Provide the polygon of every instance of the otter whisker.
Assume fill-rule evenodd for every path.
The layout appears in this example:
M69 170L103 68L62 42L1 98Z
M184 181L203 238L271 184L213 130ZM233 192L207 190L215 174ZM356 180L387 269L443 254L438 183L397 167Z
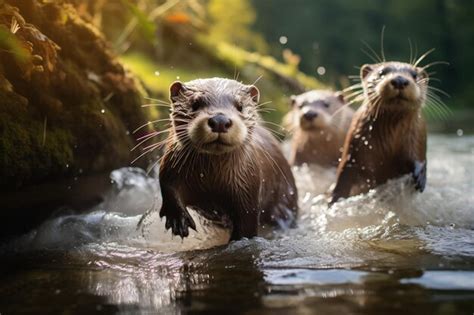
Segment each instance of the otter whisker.
M376 63L383 62L383 60L375 51L366 41L362 40L361 42L366 46L373 55L371 55L373 56L367 55L373 59ZM376 57L374 58L372 57Z
M413 65L415 67L417 67L419 63L423 60L430 54L435 51L435 48L433 48L429 50L422 55L417 59Z
M260 103L254 107L258 108L269 104L273 102L272 101L268 101L266 102Z
M278 137L276 138L280 137L284 138L285 136L285 134L279 132L273 129L263 126L261 126L265 129L276 136Z
M435 91L442 94L443 95L449 98L452 97L449 94L442 90L438 88L432 86L428 86L429 91L430 90Z
M374 62L377 63L379 62L379 60L373 56L366 50L363 48L359 49Z
M144 99L149 100L155 102L157 102L165 104L170 104L170 102L164 101L159 99L148 97L144 97Z
M147 104L142 104L141 107L161 107L170 108L170 104L153 103L149 103Z
M437 110L443 113L446 117L446 119L449 118L450 115L452 115L452 112L450 108L444 104L442 100L436 95L427 95L427 105L430 106L430 105L436 108L437 108Z
M385 62L386 60L384 50L384 38L385 30L386 26L385 25L382 27L381 36L381 53L382 61Z
M131 164L133 164L141 158L147 154L151 152L157 148L153 148L152 150L149 150L142 153L137 157L133 160L132 160Z
M259 76L251 85L255 85L263 76L263 74Z
M172 131L169 128L158 132L154 132L146 136L146 139L143 140L135 146L133 147L131 151L133 151L134 150L147 141L154 138L159 135L164 133L168 133ZM183 132L185 131L180 131ZM143 138L145 137L140 137Z
M408 40L410 51L409 64L413 64L414 60L413 49L412 43L410 38L408 38Z
M428 90L427 97L428 99L437 104L437 106L438 106L444 110L444 112L445 112L450 115L452 114L451 109L440 99L438 95L434 94L429 91Z
M448 65L449 67L450 63L449 62L443 61L434 61L436 62L432 62L422 67L423 70L425 70L433 66L438 65Z
M360 83L356 84L355 84L343 89L342 91L344 92L346 91L350 91L356 89L362 89L363 87L364 86Z
M156 120L152 121L149 121L146 123L135 129L132 133L133 134L134 134L140 130L148 126L152 125L156 123L165 122L165 121L168 122L171 120L168 118L165 118Z

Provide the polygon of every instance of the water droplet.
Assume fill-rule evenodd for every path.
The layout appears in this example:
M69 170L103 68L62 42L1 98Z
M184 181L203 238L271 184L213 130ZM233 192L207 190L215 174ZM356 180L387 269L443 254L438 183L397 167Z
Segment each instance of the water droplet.
M262 179L263 184L265 181L265 179Z
M284 45L288 42L288 38L285 36L280 36L279 41L282 45Z
M160 74L160 72L158 71L156 71L154 72L155 76L159 76Z
M455 223L451 223L449 226L451 227L449 228L455 228L456 226L456 224Z
M179 80L180 78L180 76L177 76L176 79Z
M368 146L366 145L368 145L368 141L366 141L368 140L364 141L364 145Z
M457 131L457 135L461 137L462 135L463 137L463 130L462 129L458 129Z
M204 174L202 173L200 173L200 177L203 178L204 176Z
M369 131L370 131L374 128L373 127L371 124L369 127Z
M102 109L101 112L103 115L105 113L105 109Z
M66 168L69 168L69 164L66 164Z
M322 66L319 66L317 69L317 73L322 76L323 75L326 73L326 68Z

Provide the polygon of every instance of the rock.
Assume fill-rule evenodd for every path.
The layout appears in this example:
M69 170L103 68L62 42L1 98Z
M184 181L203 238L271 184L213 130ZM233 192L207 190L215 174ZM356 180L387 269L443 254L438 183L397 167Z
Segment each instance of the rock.
M0 191L0 219L5 209L1 196L14 191L17 196L23 191L31 191L31 187L63 182L76 177L93 177L97 174L108 174L109 170L128 165L133 158L130 150L134 144L133 138L141 135L130 135L132 131L148 120L142 107L141 90L139 82L127 72L113 54L100 32L85 18L79 15L71 4L61 1L23 0L0 0ZM51 195L40 202L55 205L55 199L65 202L64 198ZM22 199L22 207L37 207L37 203L33 201L29 204Z

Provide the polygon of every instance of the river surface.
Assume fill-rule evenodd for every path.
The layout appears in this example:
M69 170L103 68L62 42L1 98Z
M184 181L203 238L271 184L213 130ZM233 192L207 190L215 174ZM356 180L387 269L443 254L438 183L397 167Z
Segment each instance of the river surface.
M183 313L310 314L474 314L474 136L452 136L430 135L428 146L428 183L424 194L414 193L408 178L402 178L388 183L375 191L340 202L328 209L322 193L335 174L305 167L294 170L300 193L301 213L297 228L252 239L245 239L226 245L229 233L193 215L198 223L198 231L182 241L166 232L156 213L151 211L141 228L136 229L142 213L161 202L157 182L137 169L119 169L111 174L113 188L102 203L85 214L75 214L65 209L30 233L0 246L2 265L0 279L0 314L28 313L37 314L62 313L179 314Z

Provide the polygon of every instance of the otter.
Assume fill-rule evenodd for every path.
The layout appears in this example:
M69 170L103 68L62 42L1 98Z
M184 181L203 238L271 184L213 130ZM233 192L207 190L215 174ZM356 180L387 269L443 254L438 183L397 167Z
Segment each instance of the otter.
M426 124L421 112L427 97L428 84L429 78L425 70L407 63L395 62L385 62L376 64L365 64L360 71L364 99L362 104L355 114L345 141L342 157L339 165L337 182L332 194L331 204L340 199L366 192L390 179L396 178L406 174L412 174L416 191L423 192L426 184L426 172L427 166L426 155L427 137Z
M299 95L293 95L291 98L291 110L284 118L284 125L292 132L291 145L291 149L289 159L291 165L301 166L303 163L312 164L317 164L323 167L337 167L341 155L345 137L351 121L353 113L352 109L345 105L344 97L342 93L325 90L312 90Z
M189 228L196 230L196 225L185 207L191 207L208 219L225 223L232 228L231 240L237 240L243 237L251 238L258 234L259 227L266 224L270 225L291 226L295 223L297 212L297 193L294 179L289 165L281 152L278 141L262 125L257 106L261 94L254 85L245 85L234 80L219 78L199 79L184 83L177 81L170 86L171 113L170 118L172 124L160 165L159 176L163 200L159 217L166 217L165 227L183 238L189 235Z

